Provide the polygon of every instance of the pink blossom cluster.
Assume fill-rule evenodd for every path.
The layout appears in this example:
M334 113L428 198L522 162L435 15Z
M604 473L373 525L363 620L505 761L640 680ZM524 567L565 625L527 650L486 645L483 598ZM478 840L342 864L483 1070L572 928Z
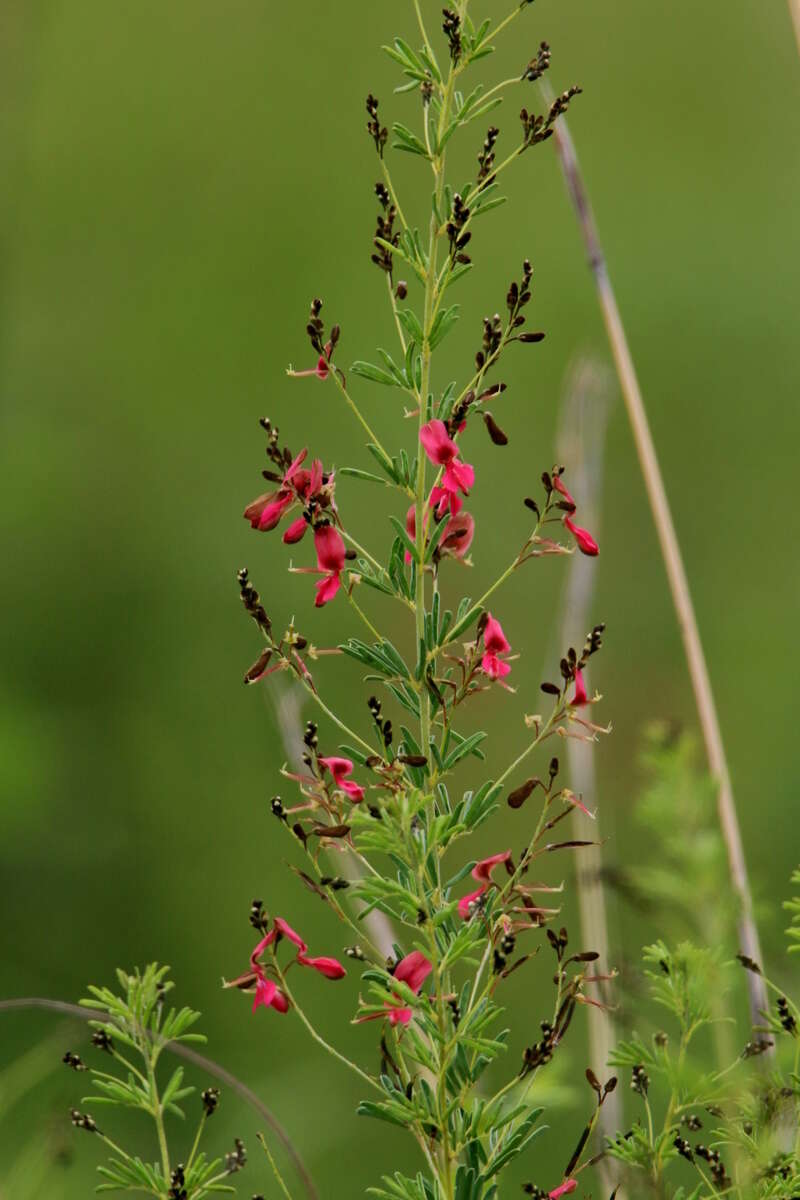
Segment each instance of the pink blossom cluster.
M313 526L317 568L301 568L301 572L321 575L316 585L315 606L320 607L329 602L339 590L346 557L345 544L341 534L332 521L336 514L333 498L334 474L325 475L320 459L315 459L309 469L303 466L309 452L304 448L286 470L276 491L260 496L244 509L244 516L255 530L269 531L277 527L284 516L298 505L303 506L303 513L292 521L283 534L284 544L295 544L302 540L308 527Z
M287 997L267 975L264 967L259 960L264 951L282 938L286 938L298 949L295 960L299 965L311 968L331 980L340 980L347 974L341 963L334 958L327 956L309 957L307 944L282 917L275 917L273 927L255 947L250 955L250 966L256 981L256 988L252 1011L255 1012L260 1007L270 1007L281 1013L286 1013L289 1006Z

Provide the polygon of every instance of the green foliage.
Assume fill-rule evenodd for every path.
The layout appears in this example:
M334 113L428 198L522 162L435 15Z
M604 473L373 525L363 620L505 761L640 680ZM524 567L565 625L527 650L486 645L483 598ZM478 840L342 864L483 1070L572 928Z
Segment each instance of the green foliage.
M625 1168L623 1179L637 1194L699 1200L730 1194L757 1200L769 1197L793 1200L800 1185L800 1092L798 1024L800 1017L797 1005L766 978L765 983L777 998L763 1025L755 1029L735 1058L710 1071L705 1067L703 1054L692 1039L699 1030L719 1019L735 1024L735 1016L711 1017L720 1010L722 994L719 954L683 943L673 951L661 940L644 950L645 972L655 1004L669 1015L674 1033L658 1029L648 1041L637 1035L618 1044L609 1061L630 1074L631 1088L643 1110L630 1130L609 1141L608 1153ZM746 959L739 966L728 963L723 972L761 969ZM765 1057L775 1052L765 1071ZM664 1112L659 1123L656 1119L659 1108Z
M784 907L791 915L791 925L785 930L790 943L787 951L791 954L800 952L800 896L796 896L784 902ZM800 869L793 871L791 879L792 884L800 886Z
M238 1141L233 1151L222 1158L209 1159L199 1148L206 1122L218 1107L219 1091L208 1087L196 1106L197 1128L187 1157L170 1158L165 1121L167 1114L186 1119L185 1103L197 1090L184 1084L184 1068L179 1066L162 1078L157 1067L161 1056L171 1045L204 1042L204 1036L191 1032L201 1015L187 1007L178 1008L168 1004L168 997L174 986L167 967L152 963L142 971L117 971L119 993L107 987L89 986L89 996L80 1003L100 1015L88 1022L94 1031L92 1043L117 1069L108 1071L86 1066L80 1057L69 1052L63 1061L74 1070L89 1073L95 1093L83 1097L80 1104L102 1109L118 1107L140 1110L153 1121L160 1161L147 1162L123 1149L89 1113L72 1110L72 1124L99 1138L112 1153L108 1161L96 1168L104 1181L95 1188L99 1192L144 1192L160 1200L198 1200L211 1194L235 1192L225 1181L246 1163L245 1149Z
M649 782L635 807L636 817L651 844L658 849L645 862L626 865L625 874L637 893L637 900L657 910L670 939L680 939L688 935L706 946L734 945L735 914L731 906L718 903L728 886L727 860L716 816L716 790L713 780L698 768L698 752L695 737L685 733L678 734L663 722L648 726L642 760Z

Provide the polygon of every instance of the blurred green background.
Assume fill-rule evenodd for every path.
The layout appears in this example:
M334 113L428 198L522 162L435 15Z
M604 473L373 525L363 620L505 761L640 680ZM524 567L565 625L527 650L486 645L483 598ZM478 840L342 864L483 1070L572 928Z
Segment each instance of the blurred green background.
M269 687L244 690L240 676L258 652L257 633L240 611L234 572L246 562L278 625L295 613L300 628L323 646L354 630L344 603L314 612L309 579L285 574L288 557L278 538L253 534L239 515L259 489L264 440L256 419L268 413L295 449L307 443L329 463L371 466L347 410L315 380L287 381L284 367L312 365L303 326L312 294L342 326L342 366L393 340L381 279L369 260L377 163L364 128L367 90L381 97L383 119L417 120L416 98L390 95L397 75L378 47L397 32L416 42L410 4L294 4L6 0L0 15L0 475L1 481L0 861L3 903L0 993L75 998L121 965L157 958L173 965L181 997L204 1011L211 1054L242 1075L280 1115L330 1200L360 1195L384 1168L414 1164L401 1133L351 1116L360 1089L287 1020L250 1016L247 1000L219 989L220 976L242 970L252 942L246 911L256 894L310 932L315 950L338 953L346 938L283 866L295 853L267 811L284 757ZM584 85L571 119L660 451L710 661L756 893L770 919L763 940L781 956L781 919L773 913L796 859L796 668L798 384L797 316L800 66L783 0L658 3L539 0L479 71L494 81L519 71L543 37L553 46L552 86ZM459 288L463 317L436 382L466 375L480 337L480 317L497 309L525 254L536 266L531 323L549 333L542 347L509 355L502 373L510 388L494 411L512 438L504 451L475 435L467 455L477 465L474 595L507 559L525 527L518 501L552 463L562 381L573 357L588 348L608 357L590 280L551 144L528 153L505 178L512 203L476 226L475 270ZM611 412L594 614L610 627L594 676L615 732L597 751L599 806L613 864L659 854L628 819L642 779L636 758L646 720L695 721L681 649L621 401ZM69 1130L65 1111L81 1092L80 1080L55 1067L2 1120L0 1187L25 1142L31 1158L12 1195L68 1200L88 1195L97 1147ZM553 659L564 563L552 559L515 576L496 609L517 652L517 696L494 692L472 714L494 731L493 762L503 762L521 745L521 714L534 708L544 658ZM323 1029L373 1064L375 1027L348 1028L357 979L305 991ZM0 1016L0 1067L53 1034L52 1064L84 1035L42 1014ZM367 484L340 481L339 509L372 548L388 545L389 526ZM391 445L414 443L395 393L353 380L370 420ZM230 1095L220 1111L217 1147L241 1131L255 1161L241 1194L271 1187L253 1144L258 1121ZM354 665L336 662L318 675L365 725L364 688ZM536 1145L521 1176L554 1177L579 1125ZM427 220L429 185L418 163L396 155L405 210ZM615 902L613 940L620 961L658 932ZM541 103L522 88L494 115L506 150L516 143L518 105ZM367 595L365 604L401 646L409 644L402 614ZM473 125L455 153L457 183L470 175L484 129ZM521 839L505 812L484 835L487 850ZM520 1039L540 1015L523 983L515 991ZM501 0L483 0L475 15L503 16ZM442 5L422 0L433 29ZM64 1146L74 1151L71 1165L53 1165Z

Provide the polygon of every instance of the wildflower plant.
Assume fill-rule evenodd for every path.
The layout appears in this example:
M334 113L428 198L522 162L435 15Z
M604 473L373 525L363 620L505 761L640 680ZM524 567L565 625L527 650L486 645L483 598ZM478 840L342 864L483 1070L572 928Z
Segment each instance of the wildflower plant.
M661 940L644 949L645 972L654 1002L668 1023L646 1039L637 1033L617 1046L609 1061L628 1076L637 1111L632 1126L610 1142L607 1152L623 1166L623 1180L635 1195L669 1196L677 1200L709 1200L721 1194L757 1200L794 1200L800 1190L800 1011L796 1001L764 974L759 964L739 953L737 962L723 962L718 950L701 949L686 941L672 949ZM740 1041L729 1061L712 1070L708 1066L709 1055L702 1045L703 1033L722 1020L736 1029L735 1008L725 994L726 977L742 969L763 978L770 1006L761 1013L761 1023ZM796 898L786 907L799 909ZM794 945L789 928L790 954Z
M176 1008L167 1002L174 984L168 979L169 968L152 963L142 971L118 971L119 993L105 987L90 986L90 995L80 1003L98 1016L90 1021L92 1049L105 1059L106 1070L86 1063L79 1054L67 1050L62 1061L69 1069L89 1076L93 1090L70 1115L73 1126L98 1138L111 1153L107 1162L97 1168L103 1180L97 1192L138 1192L164 1200L198 1200L215 1194L236 1192L228 1181L246 1165L247 1153L239 1138L226 1155L210 1159L200 1147L208 1121L214 1115L220 1100L220 1089L209 1085L197 1098L195 1087L186 1085L182 1065L162 1078L161 1059L168 1046L205 1042L204 1036L192 1031L201 1015L188 1007ZM156 1161L149 1161L124 1149L110 1132L104 1116L113 1107L140 1111L152 1119ZM169 1147L167 1117L186 1119L189 1099L194 1115L194 1132L178 1156Z
M553 556L599 554L593 535L577 522L580 499L570 495L562 466L543 471L535 496L520 494L517 541L499 578L478 585L479 598L450 596L470 568L479 571L481 533L469 508L471 496L491 480L493 468L474 464L473 432L483 425L494 448L509 441L494 412L507 388L497 370L511 351L529 353L545 334L527 325L534 270L527 258L506 292L504 313L484 317L460 383L437 376L434 354L460 325L457 283L471 270L482 217L503 203L499 180L516 161L552 136L554 124L580 89L570 86L539 114L527 93L550 65L550 49L543 41L513 79L488 86L472 76L504 30L532 7L524 0L497 24L472 21L467 0L445 9L435 44L417 1L415 46L398 36L386 50L403 75L398 89L413 106L412 124L384 124L383 107L369 95L367 132L377 158L377 222L371 258L381 276L398 347L343 366L343 345L355 339L324 318L322 300L313 299L307 324L312 365L288 372L296 388L325 389L347 406L366 442L366 462L335 468L308 448L292 451L266 417L269 490L248 504L244 515L256 532L277 531L298 556L313 543L312 562L288 568L314 577L313 604L346 606L349 625L337 647L317 648L312 639L312 612L290 625L265 605L245 568L238 574L242 603L262 634L263 648L244 680L265 686L276 671L290 674L319 712L304 728L302 766L283 769L299 796L272 799L272 811L306 860L296 874L349 931L344 963L327 952L336 946L333 928L320 956L290 924L255 900L249 917L258 937L245 970L227 985L252 994L257 1019L300 1018L316 1041L357 1074L367 1090L358 1113L408 1129L423 1156L419 1175L387 1174L372 1194L391 1200L492 1200L502 1173L543 1131L531 1094L538 1074L559 1049L581 1004L593 1004L596 952L570 947L548 865L589 842L557 828L578 809L590 818L589 808L562 782L559 759L546 745L564 737L593 741L603 729L589 716L599 697L588 695L582 670L602 643L603 625L593 628L580 648L567 648L552 679L540 684L546 710L520 717L521 749L508 765L492 769L486 763L485 732L469 732L468 709L476 696L496 688L531 693L503 620L501 589L511 576ZM349 1059L319 1033L293 993L292 973L300 968L353 990L353 1021L364 1026L364 1058L381 1061L376 1073ZM513 971L530 970L540 949L550 957L543 976L553 979L553 996L521 1061L500 1067L504 1082L489 1086L486 1068L505 1054L508 1032L502 1022L505 981ZM429 175L432 188L421 227L401 204L388 166L391 152L410 154ZM395 392L415 427L396 450L383 446L363 407L380 388ZM345 656L364 673L364 708L355 716L340 711L319 667L330 654ZM465 840L492 819L502 801L516 814L519 846L476 861ZM362 545L355 488L389 498L384 550ZM525 1189L532 1195L559 1197L574 1192L590 1151L586 1131L566 1170ZM409 637L400 648L385 636L362 605L366 591L406 612ZM512 89L526 93L509 154L498 160L501 131L486 120ZM474 140L474 177L457 188L448 177L446 156L456 136ZM395 939L390 953L375 943L364 918L376 909L389 922ZM452 778L456 766L470 769L470 785L460 795ZM615 1084L590 1079L599 1106ZM313 443L314 426L292 434ZM358 998L349 976L361 974Z

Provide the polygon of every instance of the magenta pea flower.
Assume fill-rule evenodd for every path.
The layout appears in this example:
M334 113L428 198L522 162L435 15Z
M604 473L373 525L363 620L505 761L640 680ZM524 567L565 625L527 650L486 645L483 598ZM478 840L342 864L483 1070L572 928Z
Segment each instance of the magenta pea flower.
M549 1200L558 1200L562 1197L572 1193L577 1190L578 1184L576 1179L569 1179L553 1190L549 1192Z
M436 485L431 491L430 498L430 505L435 508L437 520L441 520L448 510L454 516L460 512L463 503L457 493Z
M282 490L276 493L262 495L248 505L243 514L245 519L249 520L252 528L261 531L270 531L276 527L284 514L294 501L294 497L291 491Z
M554 474L552 477L552 482L554 489L562 495L568 504L572 506L573 510L577 507L575 501L558 474Z
M458 914L464 920L469 920L474 910L474 905L489 889L492 883L492 872L499 864L505 864L508 871L514 869L509 867L513 853L509 850L488 857L476 863L471 872L472 877L479 881L480 885L476 890L462 897L458 903Z
M498 680L504 678L510 673L511 667L501 656L507 654L511 649L498 620L489 614L483 633L484 653L481 662L481 669L491 680Z
M465 557L474 538L475 526L474 518L468 513L460 511L462 506L459 499L457 507L453 511L438 545L439 552L461 559ZM416 543L416 507L412 504L407 511L405 523L406 532L412 541ZM441 520L447 512L447 507L436 511L437 520ZM411 562L411 552L405 551L405 563ZM433 507L433 495L430 503Z
M504 864L508 864L511 860L512 854L511 849L488 857L478 862L472 870L471 875L477 880L482 880L487 881L491 880L492 872L497 865Z
M289 1005L287 997L277 986L273 981L264 976L257 980L252 1010L254 1014L259 1007L270 1007L283 1014L287 1013Z
M575 673L575 691L570 703L573 707L579 707L588 704L588 697L582 672L579 667Z
M254 1013L260 1007L270 1007L281 1013L287 1013L289 1005L288 999L273 980L269 978L260 959L265 949L285 938L297 948L296 961L299 965L309 967L331 980L338 980L346 976L345 968L334 958L327 956L312 957L307 954L308 946L302 937L281 917L274 917L273 928L256 945L250 955L251 975L236 981L231 985L250 983L255 979L255 995L252 1009Z
M320 757L318 761L323 768L328 770L333 777L336 788L345 793L355 804L363 801L365 793L364 788L347 777L352 774L354 767L353 761L343 757L331 756L329 757Z
M310 469L302 467L309 451L304 448L292 462L284 474L277 491L260 496L245 508L244 517L250 521L251 527L260 531L270 531L276 527L285 513L298 501L305 503L318 493L322 485L323 470L320 460L315 460ZM305 530L298 532L300 523L296 521L290 528L298 534L290 540L299 540Z
M418 996L424 982L433 970L432 964L420 951L413 951L401 960L393 973L394 978L406 984ZM412 1012L411 1008L398 1004L389 1008L388 1019L393 1026L399 1024L408 1025L412 1017Z
M340 962L334 958L327 956L309 957L303 951L297 954L297 960L301 965L313 968L328 979L338 980L344 977L346 973L344 968Z
M307 377L314 376L321 380L325 380L330 372L332 368L330 364L333 348L333 342L329 340L324 347L324 353L320 355L316 364L314 367L297 371L291 368L287 369L287 375L294 377Z
M317 555L317 570L323 577L316 585L315 607L320 607L332 600L341 586L341 574L345 561L345 544L339 531L331 524L317 527L314 534L315 547Z
M434 419L421 428L419 438L431 462L436 465L445 467L440 489L449 494L462 493L466 495L474 484L475 475L473 466L461 461L457 445L450 437L443 421Z
M397 980L404 983L417 995L433 969L432 963L419 951L413 951L397 963L392 976ZM358 1023L387 1017L391 1025L408 1025L412 1018L413 1012L410 1007L404 1006L399 996L394 993L395 1004L387 1003L382 1012L370 1013L358 1019Z
M284 533L282 539L285 544L294 544L300 541L304 537L308 524L305 518L301 516L291 523Z
M439 550L462 560L468 552L474 538L475 528L475 521L471 514L466 512L460 512L456 515L451 516L444 533L439 543Z
M590 533L585 529L575 524L568 514L563 519L563 523L573 536L580 551L587 556L596 556L600 553L598 545Z

